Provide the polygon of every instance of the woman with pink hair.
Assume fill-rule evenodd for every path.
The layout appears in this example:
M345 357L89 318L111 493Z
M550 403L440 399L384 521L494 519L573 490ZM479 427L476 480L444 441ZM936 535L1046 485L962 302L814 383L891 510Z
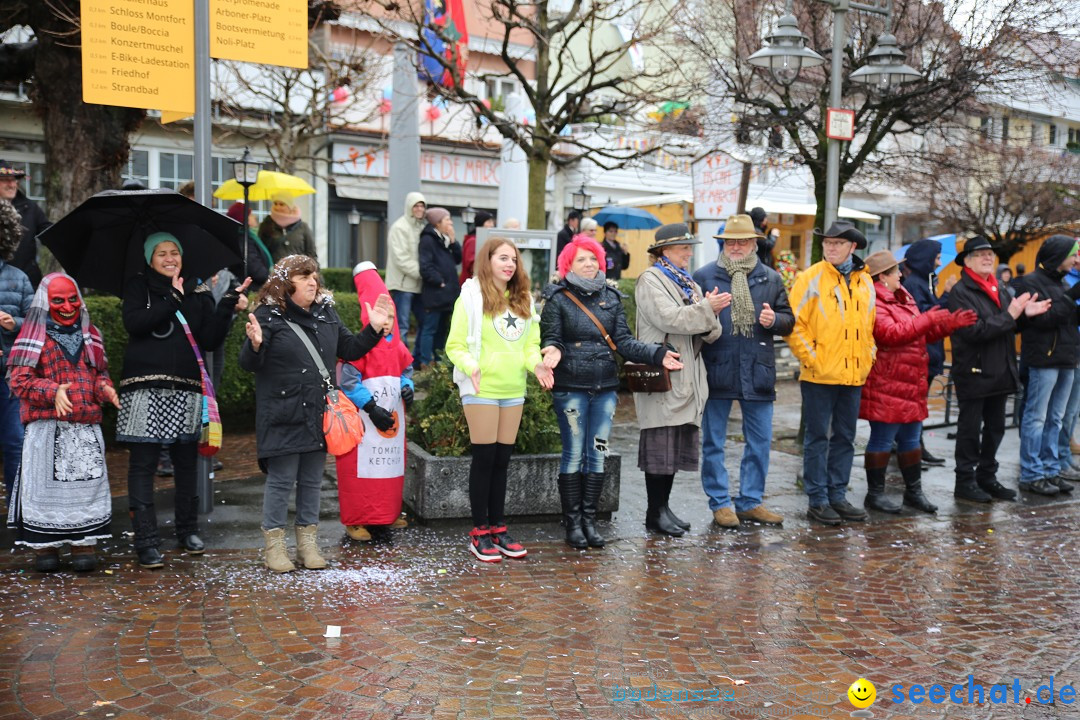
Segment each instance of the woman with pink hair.
M546 301L541 318L541 347L547 364L554 367L553 399L559 422L563 448L558 482L566 530L566 542L573 548L604 547L605 541L595 528L595 518L604 480L604 459L608 452L608 438L616 405L619 374L616 352L628 361L660 365L676 371L682 367L679 356L660 343L643 343L634 338L628 326L619 291L607 284L604 272L606 257L603 247L588 235L577 234L560 253L557 260L559 282L548 286L542 294Z

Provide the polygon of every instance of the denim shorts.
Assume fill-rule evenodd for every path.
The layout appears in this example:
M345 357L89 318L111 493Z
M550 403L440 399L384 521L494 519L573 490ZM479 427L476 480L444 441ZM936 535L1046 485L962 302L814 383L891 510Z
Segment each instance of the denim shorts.
M481 398L471 394L468 394L461 397L462 405L481 405L494 406L502 408L519 406L525 403L525 397L502 399Z

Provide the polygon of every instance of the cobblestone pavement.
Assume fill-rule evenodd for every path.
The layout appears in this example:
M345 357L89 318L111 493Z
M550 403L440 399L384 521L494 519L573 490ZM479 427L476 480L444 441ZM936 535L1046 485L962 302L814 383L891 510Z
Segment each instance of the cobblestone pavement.
M685 539L648 539L640 526L643 503L640 475L625 462L621 510L603 529L613 541L604 551L570 551L553 522L517 525L530 550L528 559L481 567L464 552L463 523L410 528L383 542L359 546L344 540L335 516L333 484L327 480L321 536L332 564L329 570L272 577L258 566L259 480L223 483L205 536L213 549L201 558L187 558L168 545L168 563L162 572L139 571L123 537L106 545L104 570L83 576L34 574L21 552L0 555L0 720L31 718L560 718L851 717L846 687L862 675L878 686L874 717L1051 718L1080 715L1060 695L1057 706L1024 703L1053 678L1056 690L1080 683L1080 581L1073 567L1080 524L1077 501L1051 499L966 507L951 503L949 469L928 472L929 491L942 506L939 516L874 517L872 523L835 528L810 527L801 516L806 502L792 484L799 459L775 452L767 502L789 518L783 528L745 527L730 532L711 525L696 477L681 473L673 504L695 527ZM965 683L969 675L987 692L984 704L893 704L892 685ZM1014 482L1015 430L1003 445L1003 481ZM612 436L616 449L633 457L636 431L624 425ZM1017 688L1019 704L990 704L995 682ZM647 700L655 692L711 694L717 700ZM856 468L851 492L858 503L865 487ZM341 627L341 638L324 637L330 625ZM932 440L947 447L943 431Z

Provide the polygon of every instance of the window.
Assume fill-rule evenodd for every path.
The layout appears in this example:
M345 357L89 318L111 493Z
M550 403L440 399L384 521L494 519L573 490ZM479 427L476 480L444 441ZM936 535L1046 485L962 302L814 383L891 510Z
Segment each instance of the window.
M1010 118L1004 116L1001 120L1001 138L1002 142L1007 142L1009 138Z
M139 183L145 187L149 187L149 152L145 150L131 150L127 163L121 174L122 183L133 181Z
M1070 127L1068 130L1068 144L1071 145L1078 143L1080 143L1080 129Z
M1058 129L1056 124L1052 123L1049 126L1049 137L1048 144L1055 147L1058 143Z
M783 132L781 126L773 126L770 131L768 141L768 146L773 149L778 149L782 150L784 146Z
M161 152L159 156L159 187L177 190L183 183L193 179L192 155L186 154Z
M517 86L513 80L502 78L487 78L486 83L487 97L493 100L502 98L505 102L505 97L515 93Z
M981 117L979 120L979 132L984 139L990 139L992 131L992 119L989 117Z
M1043 140L1042 129L1042 125L1034 121L1031 121L1030 126L1030 141L1031 145L1041 145Z

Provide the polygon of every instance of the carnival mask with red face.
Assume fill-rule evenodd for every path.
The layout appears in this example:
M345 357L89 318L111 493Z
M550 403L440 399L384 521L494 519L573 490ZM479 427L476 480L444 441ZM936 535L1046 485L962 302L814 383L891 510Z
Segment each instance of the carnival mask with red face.
M48 293L50 316L57 324L64 326L71 326L80 318L81 302L76 286L68 278L56 278L49 284Z

